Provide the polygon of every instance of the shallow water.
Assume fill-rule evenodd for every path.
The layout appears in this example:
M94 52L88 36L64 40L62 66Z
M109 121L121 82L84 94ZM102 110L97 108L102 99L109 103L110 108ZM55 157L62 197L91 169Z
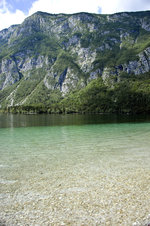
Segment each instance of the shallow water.
M150 223L150 154L150 122L148 118L141 118L135 119L129 117L121 118L117 116L103 116L99 115L95 116L48 116L44 115L40 116L26 116L0 115L1 122L0 135L0 225L73 225L143 225Z

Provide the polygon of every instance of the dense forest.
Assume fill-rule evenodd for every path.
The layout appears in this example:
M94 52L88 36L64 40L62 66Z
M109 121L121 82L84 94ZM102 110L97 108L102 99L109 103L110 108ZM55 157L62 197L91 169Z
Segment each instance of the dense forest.
M5 112L20 113L81 113L139 113L150 113L150 79L146 77L144 81L142 75L142 80L139 76L139 79L131 78L127 80L115 84L111 87L106 86L101 78L93 80L83 89L79 91L75 91L70 94L64 98L61 97L60 93L53 93L53 97L52 102L46 105L42 103L42 93L39 97L40 103L36 104L8 107L2 110ZM149 75L146 76L149 77Z

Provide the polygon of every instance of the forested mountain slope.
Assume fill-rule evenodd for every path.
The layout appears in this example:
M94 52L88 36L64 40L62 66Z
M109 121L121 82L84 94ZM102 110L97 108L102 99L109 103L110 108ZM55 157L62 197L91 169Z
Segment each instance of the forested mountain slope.
M120 112L135 113L150 112L150 10L145 12L123 13L108 15L81 13L67 15L65 14L50 14L38 12L27 18L22 24L11 26L10 28L0 31L0 107L14 112L24 112L28 111L43 112Z

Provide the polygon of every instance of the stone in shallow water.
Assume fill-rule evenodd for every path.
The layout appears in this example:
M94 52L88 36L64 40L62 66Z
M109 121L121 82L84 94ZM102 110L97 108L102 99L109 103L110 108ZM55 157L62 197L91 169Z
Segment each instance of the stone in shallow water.
M13 184L17 182L16 180L6 180L0 179L0 184Z

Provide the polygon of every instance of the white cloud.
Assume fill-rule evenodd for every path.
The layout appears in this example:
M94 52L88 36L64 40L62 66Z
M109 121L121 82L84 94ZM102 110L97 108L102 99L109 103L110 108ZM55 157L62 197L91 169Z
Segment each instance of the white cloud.
M22 11L18 10L17 9L15 13L13 13L8 10L6 0L1 0L0 3L0 30L5 29L3 28L8 28L10 26L14 24L18 24L22 22L24 21L22 20L24 20L26 16L25 15Z
M52 13L66 13L85 12L98 13L99 11L104 14L109 14L118 12L129 11L135 11L150 10L150 0L73 0L38 0L33 3L33 4L29 12L30 15L36 12L37 11L42 11Z
M139 11L150 10L150 1L148 0L101 0L101 5L100 3L101 11L104 14L109 14L118 12L131 11Z
M8 27L14 24L19 24L23 22L23 21L26 17L26 16L22 11L18 10L17 9L15 13L12 13L6 9L4 12L3 11L2 13L0 9L0 31L1 30L5 28L9 28Z
M100 6L101 8L101 13L106 14L110 14L116 12L119 4L120 0L101 0Z
M89 12L98 13L98 8L100 5L101 0L73 0L75 1L67 0L39 0L35 2L34 2L31 9L30 9L29 13L30 15L37 11L42 11L52 13L68 13L85 12Z

